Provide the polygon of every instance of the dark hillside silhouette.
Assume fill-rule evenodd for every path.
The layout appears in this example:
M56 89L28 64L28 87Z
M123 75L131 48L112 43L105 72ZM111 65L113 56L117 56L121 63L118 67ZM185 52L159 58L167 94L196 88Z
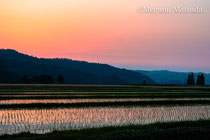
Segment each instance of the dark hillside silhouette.
M31 78L30 80L29 77L26 75L24 75L21 79L21 81L20 82L24 84L26 84L31 82Z
M42 75L38 76L34 75L32 78L28 78L27 74L26 76L25 74L21 79L21 83L26 84L54 84L55 82L53 78L51 77L53 76L47 75Z
M57 79L57 83L60 84L64 84L65 82L65 81L64 77L60 74L61 75L58 75Z
M7 67L1 59L0 60L0 83L14 83L20 79L20 76L14 72L9 71Z
M192 74L188 72L179 72L163 70L146 71L141 70L137 70L137 72L139 72L143 74L148 76L156 82L154 83L161 84L175 84L179 85L177 84L185 85L188 77L188 74ZM206 85L210 85L210 74L206 73L203 73L203 74L205 78L205 83ZM199 72L195 73L194 74L195 78L199 75L201 75L201 73ZM195 80L197 80L196 78Z
M111 84L109 83L116 84L141 84L145 79L147 82L147 84L154 84L153 80L152 80L147 76L140 74L140 73L124 69L120 69L106 64L93 63L89 63L84 61L76 61L68 59L48 59L38 58L23 54L18 52L14 50L8 50L0 49L0 60L5 63L8 70L21 76L28 75L28 77L32 77L34 75L43 75L41 74L51 75L53 79L57 79L58 74L62 73L62 75L65 79L65 83L76 84Z
M143 81L142 85L146 85L146 80L143 80Z

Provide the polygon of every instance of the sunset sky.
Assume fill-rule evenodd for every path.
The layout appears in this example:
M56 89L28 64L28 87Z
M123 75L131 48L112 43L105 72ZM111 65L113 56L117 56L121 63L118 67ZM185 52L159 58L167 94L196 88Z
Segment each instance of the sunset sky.
M207 0L0 0L0 48L7 49L7 48L14 49L23 53L39 57L52 58L50 57L68 58L76 60L83 60L93 62L107 63L118 67L122 67L132 69L165 69L179 71L200 71L210 73L210 2ZM158 7L172 7L179 5L185 7L202 7L204 12L200 14L181 14L169 13L161 14L143 13L141 14L137 12L137 8L145 6Z

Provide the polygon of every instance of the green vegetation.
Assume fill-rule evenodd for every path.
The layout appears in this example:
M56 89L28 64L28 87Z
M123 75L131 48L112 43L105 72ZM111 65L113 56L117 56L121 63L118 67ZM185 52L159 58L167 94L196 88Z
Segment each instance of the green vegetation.
M110 102L76 103L53 103L43 104L45 103L39 104L34 103L32 104L4 104L0 105L0 109L11 108L9 109L16 108L24 109L27 108L49 108L84 107L97 107L102 106L100 107L115 106L150 106L173 105L199 105L197 104L210 105L210 87L205 86L197 86L199 87L191 86L149 86L127 85L110 86L108 85L76 85L78 86L72 85L0 85L0 100L25 99L23 100L32 99L67 99L127 99L160 99L167 98L167 100L157 101L158 100L150 101L130 101ZM178 100L183 98L194 98L194 100ZM205 98L201 100L199 98ZM176 98L177 100L172 100Z
M105 86L95 85L76 85L78 86L72 85L0 85L0 100L19 99L109 99L113 98L117 99L124 98L210 98L210 87L206 86L150 86L127 85L114 86L104 85Z
M167 101L135 101L117 102L98 102L72 103L39 103L21 104L6 104L0 105L0 109L19 109L38 108L67 108L84 107L102 107L121 106L164 106L182 106L203 105L210 105L210 100L192 100L182 101L177 100L173 101L174 100L169 101L165 100Z
M113 127L93 128L77 130L57 131L56 131L46 134L35 134L25 133L14 135L5 135L0 137L1 140L56 140L60 139L64 140L66 139L77 140L126 140L131 139L135 140L139 139L143 140L154 139L169 140L167 139L174 140L208 140L210 136L210 120L202 120L198 121L189 121L177 122L159 123L144 125L137 125L117 127Z

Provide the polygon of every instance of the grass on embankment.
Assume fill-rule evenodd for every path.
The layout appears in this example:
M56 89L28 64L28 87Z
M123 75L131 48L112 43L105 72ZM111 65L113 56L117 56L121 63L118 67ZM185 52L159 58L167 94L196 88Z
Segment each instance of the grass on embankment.
M208 100L189 100L185 101L177 100L172 101L173 100L169 101L135 101L117 102L95 102L77 103L40 103L22 104L4 104L0 105L0 109L31 109L35 108L39 109L46 108L63 108L88 107L114 107L125 106L129 107L136 106L177 106L183 106L202 105L210 105L210 101Z
M17 96L13 95L9 96L1 96L0 94L0 100L15 100L13 99L20 100L37 99L37 100L41 99L133 99L142 99L149 98L147 99L158 98L178 98L210 98L210 94L191 94L176 94L160 95L156 94L150 95L151 94L145 95L146 94L142 95L123 95L106 95L102 96L104 95L97 96L99 95L91 96L92 95L83 96L77 95L79 96L71 96L61 95L57 94L59 95L35 95Z
M41 84L43 85L36 84L32 85L28 84L21 84L17 85L13 84L0 84L0 92L8 91L11 92L20 92L20 91L24 92L37 91L41 91L46 92L44 91L51 92L49 91L56 92L61 92L72 91L83 92L81 91L90 92L104 91L108 92L110 91L112 92L117 91L115 92L122 91L126 92L134 91L136 92L141 91L139 92L146 91L144 92L151 91L156 91L154 92L161 91L181 91L179 90L186 91L192 90L197 91L210 91L210 86L191 86L181 85L177 86L173 85L169 86L159 85L150 86L132 85L67 85L69 84L63 85L58 85L54 84L50 85Z
M117 85L113 86L107 85L0 85L0 100L21 99L97 99L120 98L206 98L210 98L210 86L201 86L203 87L195 86L148 86L126 85Z
M45 134L39 135L41 134L35 134L25 133L14 135L8 136L10 135L5 135L0 137L1 140L65 140L69 139L74 140L153 140L151 139L158 140L209 140L210 136L210 120L202 120L200 121L191 121L175 122L161 123L157 123L145 125L136 125L116 127L112 127L94 128L78 130L55 131L51 133Z

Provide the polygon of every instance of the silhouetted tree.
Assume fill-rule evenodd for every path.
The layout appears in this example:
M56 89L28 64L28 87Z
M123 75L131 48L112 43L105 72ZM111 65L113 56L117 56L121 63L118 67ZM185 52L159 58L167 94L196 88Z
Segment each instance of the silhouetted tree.
M188 75L187 85L195 85L194 74L192 73Z
M201 85L201 75L199 75L198 74L197 79L196 85Z
M187 85L190 85L191 77L190 73L188 76L187 83Z
M200 74L202 75L198 75L196 85L205 85L205 81L204 74Z
M205 85L205 78L203 72L201 75L201 85Z
M57 80L58 84L64 84L65 82L65 80L63 76L62 75L58 75Z

